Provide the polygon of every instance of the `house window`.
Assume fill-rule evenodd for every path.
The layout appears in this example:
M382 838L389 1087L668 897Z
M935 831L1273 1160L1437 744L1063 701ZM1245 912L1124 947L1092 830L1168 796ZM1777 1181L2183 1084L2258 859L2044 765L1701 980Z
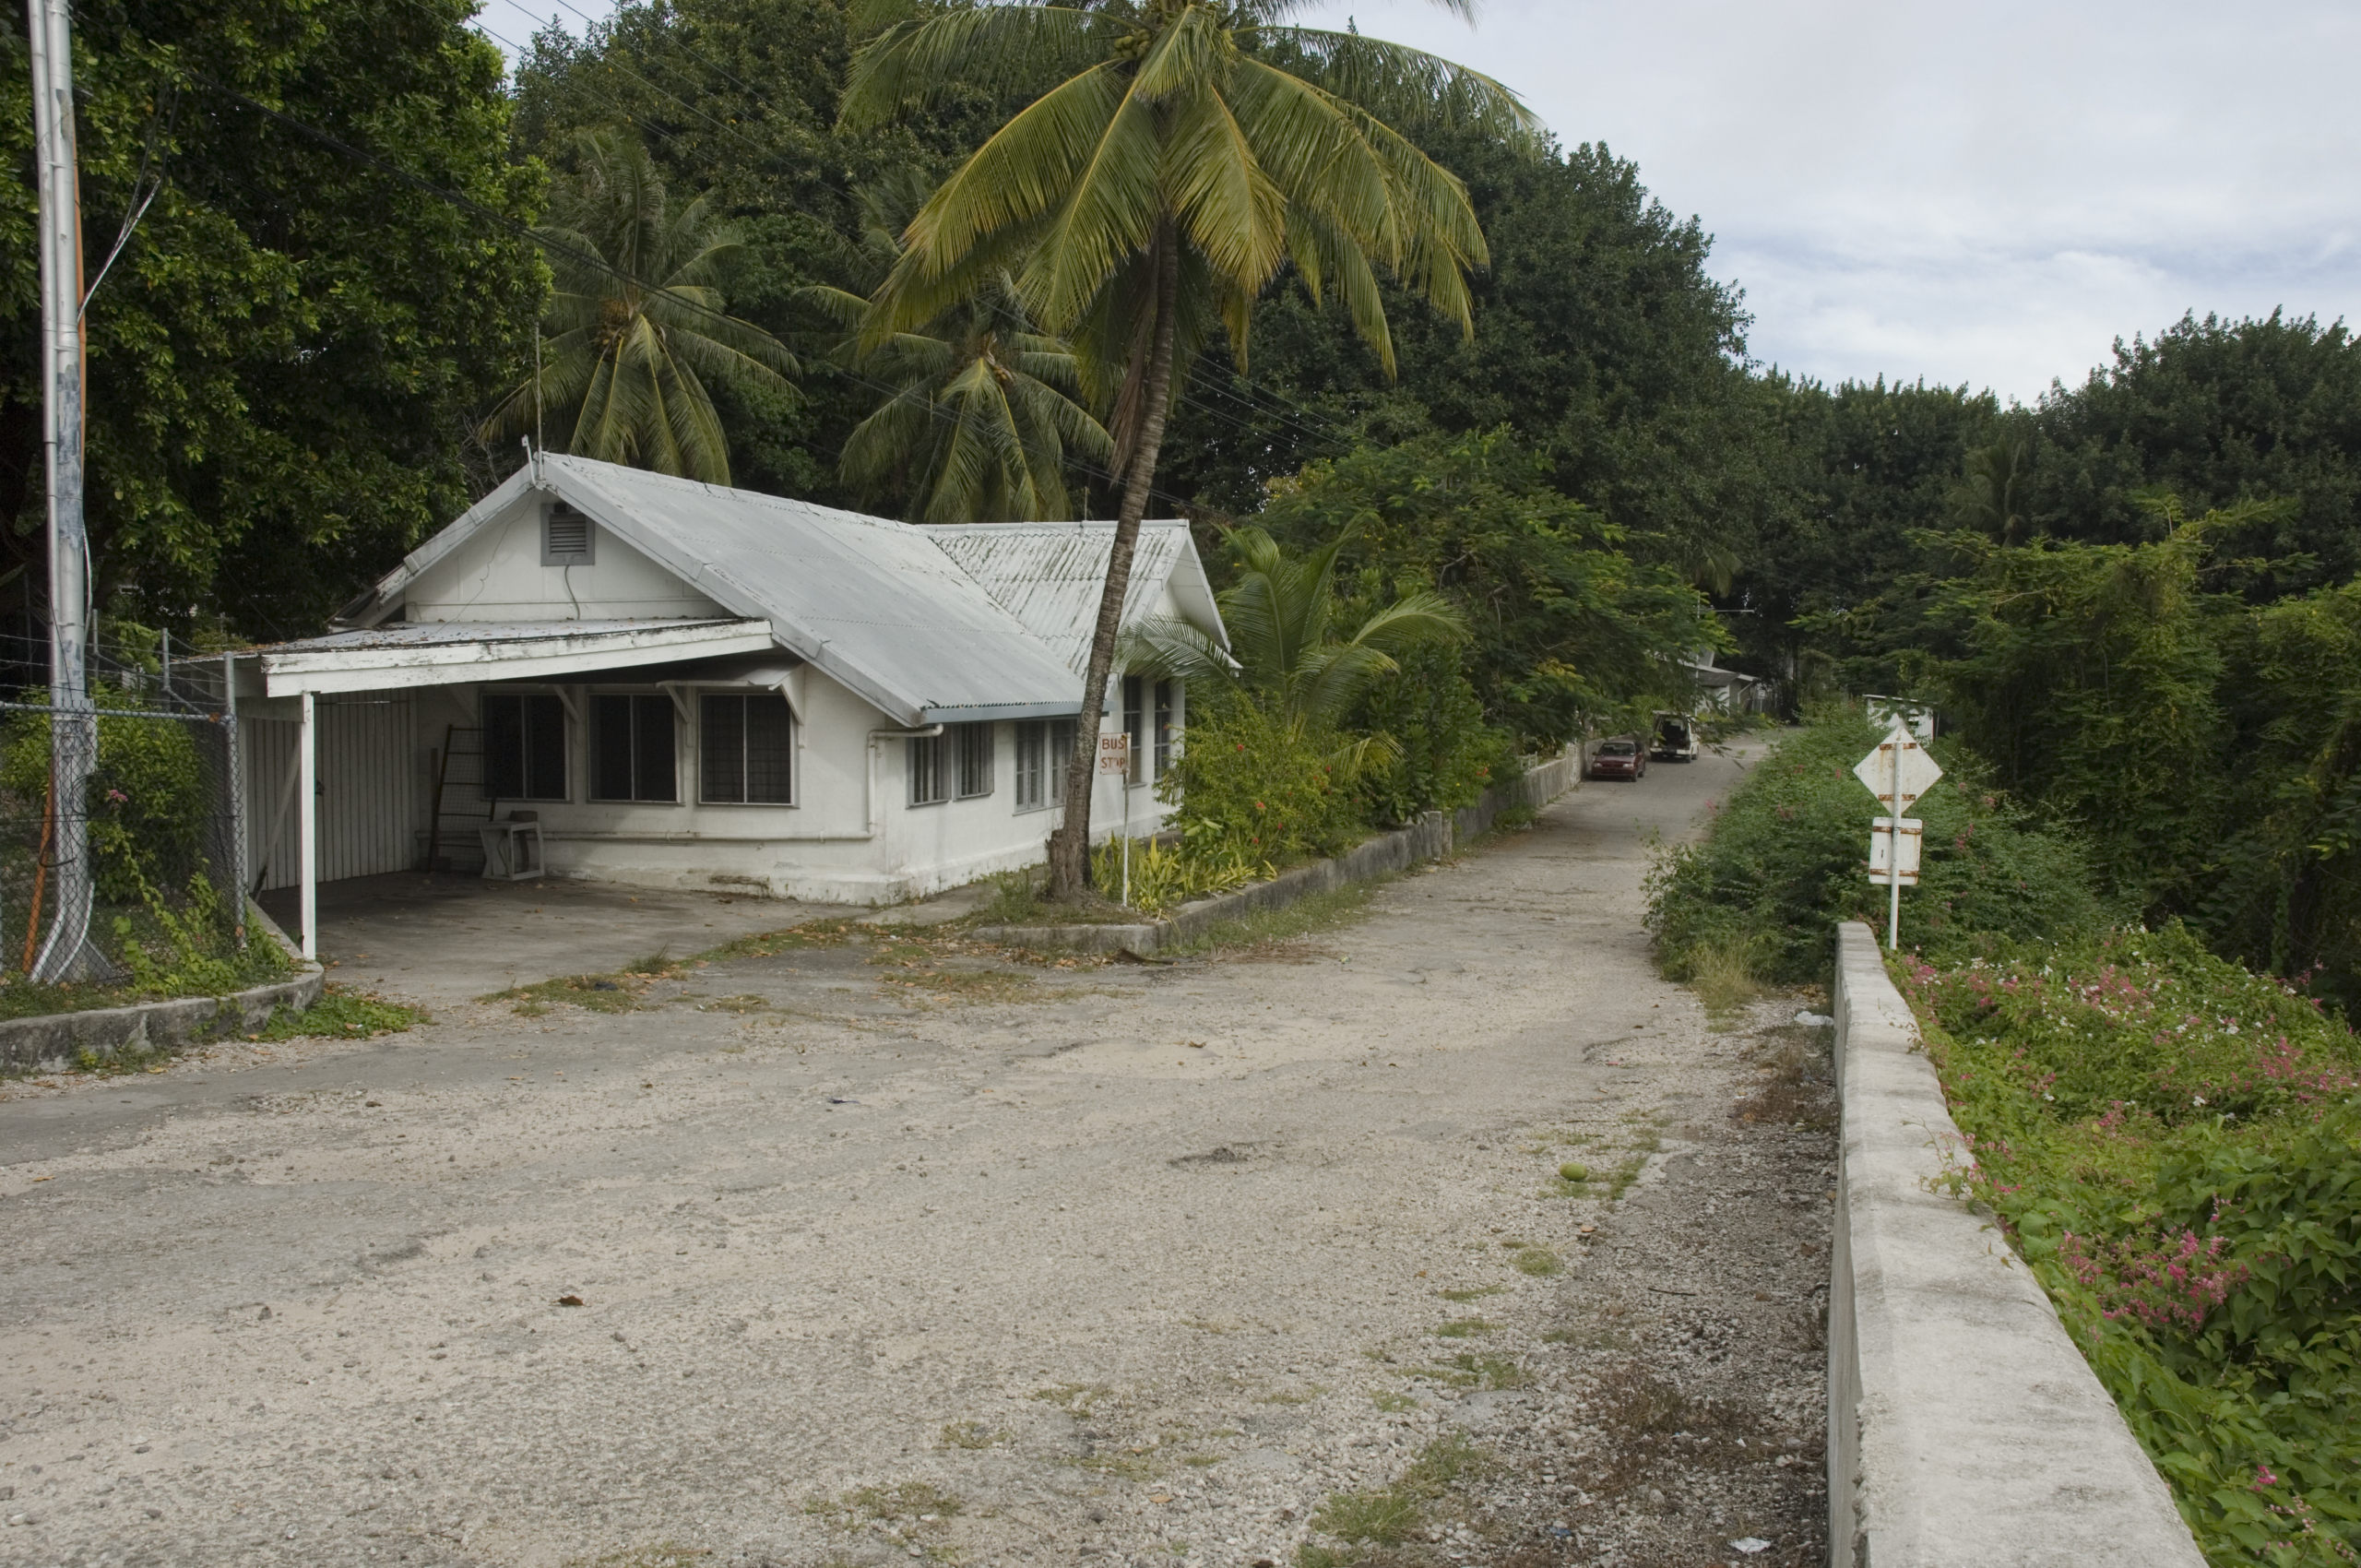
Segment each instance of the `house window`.
M482 698L485 798L496 801L564 801L567 799L565 714L557 695L488 693Z
M993 725L986 721L955 726L949 733L955 737L957 762L957 795L963 799L989 796L993 789Z
M709 803L793 804L794 719L786 699L774 694L706 695L700 699L699 770L700 801Z
M908 802L913 806L943 802L950 798L950 730L947 726L944 732L929 737L912 737L906 742L908 763Z
M678 801L674 733L674 709L670 696L604 695L591 698L592 800L672 802Z
M1075 737L1075 719L1019 721L1015 726L1015 810L1020 811L1045 809L1062 801L1064 779Z
M1154 776L1159 778L1170 769L1174 685L1171 680L1157 680L1154 689L1153 740L1153 759Z
M1145 683L1143 677L1127 675L1122 680L1124 732L1127 738L1127 784L1139 784L1144 778L1145 726L1143 706Z

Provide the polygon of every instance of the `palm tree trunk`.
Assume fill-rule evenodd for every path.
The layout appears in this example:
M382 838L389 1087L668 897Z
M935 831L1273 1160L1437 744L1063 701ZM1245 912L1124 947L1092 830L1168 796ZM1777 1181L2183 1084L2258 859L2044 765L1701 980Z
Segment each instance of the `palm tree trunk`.
M1127 473L1084 684L1082 713L1065 780L1062 824L1050 839L1049 897L1058 900L1077 900L1088 886L1091 797L1094 786L1100 712L1106 695L1140 526L1145 511L1168 412L1178 307L1179 250L1175 226L1169 216L1159 220L1157 234L1157 287L1152 342L1146 366L1146 406L1139 436Z

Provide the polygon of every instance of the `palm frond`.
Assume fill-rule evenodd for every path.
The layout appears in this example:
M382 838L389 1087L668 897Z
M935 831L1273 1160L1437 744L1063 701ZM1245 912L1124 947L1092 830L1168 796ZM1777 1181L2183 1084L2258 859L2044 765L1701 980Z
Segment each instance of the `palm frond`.
M1059 6L985 5L896 23L861 48L854 57L839 112L839 124L848 130L872 128L906 108L932 105L951 91L973 89L995 95L1017 95L1084 71L1105 57L1112 19L1083 10Z

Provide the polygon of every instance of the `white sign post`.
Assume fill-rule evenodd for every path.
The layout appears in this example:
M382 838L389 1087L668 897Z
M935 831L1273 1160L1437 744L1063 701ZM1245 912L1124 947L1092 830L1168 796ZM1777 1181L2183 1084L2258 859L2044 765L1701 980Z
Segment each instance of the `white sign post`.
M1101 774L1112 774L1119 778L1122 800L1121 828L1121 904L1129 906L1129 845L1128 814L1130 782L1129 733L1123 732L1099 737L1098 769Z
M1872 883L1890 885L1889 949L1898 949L1898 926L1901 886L1917 882L1923 823L1907 815L1908 808L1941 778L1942 771L1910 731L1897 719L1885 740L1853 769L1856 776L1878 798L1889 814L1873 819L1869 876Z

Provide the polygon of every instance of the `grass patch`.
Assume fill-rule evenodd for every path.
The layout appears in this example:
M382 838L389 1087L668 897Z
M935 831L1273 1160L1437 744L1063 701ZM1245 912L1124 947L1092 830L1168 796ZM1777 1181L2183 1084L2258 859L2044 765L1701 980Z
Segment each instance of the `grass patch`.
M613 973L559 977L481 996L478 1001L488 1004L505 1002L526 1016L544 1016L552 1006L563 1004L603 1013L617 1014L637 1010L644 992L656 977L643 972L619 971Z
M1445 1322L1430 1331L1438 1337L1462 1338L1489 1334L1499 1325L1491 1322L1478 1318L1465 1318Z
M837 946L867 929L849 917L811 921L783 930L744 936L704 951L664 972L674 972L693 962L716 962L737 958L775 956L780 953Z
M1089 1415L1097 1403L1108 1396L1111 1391L1104 1384L1070 1383L1050 1385L1038 1390L1030 1396L1036 1400L1054 1405L1071 1414L1084 1416Z
M1241 920L1217 922L1204 936L1186 946L1159 950L1159 956L1246 953L1266 949L1311 934L1339 929L1367 916L1374 890L1404 873L1394 873L1304 897L1282 909L1257 912Z
M264 1029L247 1038L266 1041L281 1041L303 1038L368 1038L382 1034L403 1032L432 1020L423 1011L330 984L312 1006L299 1012L283 1006L276 1009Z
M1277 1391L1261 1396L1259 1402L1266 1404L1290 1406L1309 1404L1328 1391L1324 1385L1311 1383L1299 1391Z
M1505 1288L1494 1285L1444 1289L1438 1292L1442 1299L1461 1303L1503 1293Z
M1443 1363L1417 1370L1411 1374L1463 1390L1498 1390L1526 1386L1531 1381L1530 1375L1510 1357L1464 1352L1450 1357Z
M1532 1277L1548 1277L1563 1273L1563 1264L1553 1251L1541 1247L1529 1247L1519 1253L1512 1265L1521 1273Z
M904 1519L918 1520L931 1515L931 1523L956 1517L965 1508L964 1499L922 1481L907 1481L889 1487L867 1487L844 1494L843 1508L873 1520L888 1522Z
M1027 973L989 970L921 970L881 978L882 984L900 990L923 992L942 1000L974 1004L1023 1002L1039 999L1044 989L1039 980Z
M684 1568L712 1555L710 1550L684 1547L670 1543L659 1543L590 1558L579 1557L567 1560L566 1568Z
M950 1448L978 1450L989 1448L1004 1438L1005 1433L990 1429L981 1422L967 1420L947 1423L940 1430L942 1445Z
M1370 1396L1371 1402L1379 1410L1389 1413L1399 1413L1418 1409L1420 1401L1410 1396L1393 1391L1378 1391Z
M1407 1542L1426 1527L1429 1510L1457 1487L1480 1478L1491 1467L1489 1457L1462 1432L1454 1431L1431 1442L1391 1486L1371 1491L1332 1494L1310 1518L1311 1528L1353 1547L1391 1547ZM1348 1568L1368 1560L1359 1552L1340 1552L1318 1544L1309 1544L1298 1554L1299 1568Z
M1727 1030L1745 1007L1762 993L1755 975L1750 943L1733 938L1720 938L1703 941L1690 950L1687 962L1690 981L1715 1030Z

